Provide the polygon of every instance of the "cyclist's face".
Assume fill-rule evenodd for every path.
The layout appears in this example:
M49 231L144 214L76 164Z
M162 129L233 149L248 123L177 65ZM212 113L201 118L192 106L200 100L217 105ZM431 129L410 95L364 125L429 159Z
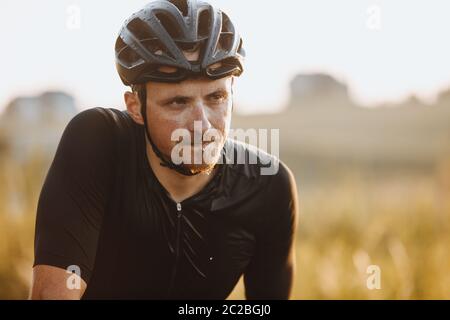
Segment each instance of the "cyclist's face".
M208 143L204 133L211 133L214 128L215 138L220 134L214 151L218 158L230 128L232 108L232 93L233 77L228 77L216 80L204 78L186 80L180 83L163 83L151 82L147 84L147 115L149 132L154 142L164 155L170 158L173 148L181 141L172 141L172 133L178 129L183 129L190 134L191 144L194 144L194 133L201 137L205 147ZM194 165L185 165L195 171L206 171L211 168L212 164L203 163ZM193 153L195 149L193 147L191 157L192 164L194 157Z

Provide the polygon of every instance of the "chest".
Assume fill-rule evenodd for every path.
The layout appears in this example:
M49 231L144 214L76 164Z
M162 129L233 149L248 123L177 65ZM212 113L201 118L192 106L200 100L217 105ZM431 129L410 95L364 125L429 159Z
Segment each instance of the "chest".
M129 291L141 287L146 298L150 291L157 297L193 298L191 297L225 299L232 290L254 255L256 243L256 236L249 223L249 214L243 206L220 212L211 212L208 205L184 204L180 205L156 194L147 198L134 212L122 212L122 222L114 224L120 227L120 242L119 261L126 261L127 265L120 268L132 270L126 284ZM145 278L136 276L146 274Z

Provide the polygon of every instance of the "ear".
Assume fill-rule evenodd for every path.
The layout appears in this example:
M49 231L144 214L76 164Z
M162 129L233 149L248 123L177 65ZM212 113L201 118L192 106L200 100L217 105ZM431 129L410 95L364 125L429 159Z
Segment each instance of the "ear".
M144 121L141 112L141 106L140 101L137 94L129 91L126 91L124 95L125 105L126 103L128 113L137 124L144 125Z

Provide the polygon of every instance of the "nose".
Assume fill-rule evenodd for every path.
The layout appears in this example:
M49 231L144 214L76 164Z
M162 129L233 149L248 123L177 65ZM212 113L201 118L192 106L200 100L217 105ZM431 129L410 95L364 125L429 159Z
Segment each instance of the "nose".
M204 106L202 102L196 102L192 107L191 120L190 118L189 124L189 128L190 132L199 134L203 135L206 131L212 128L212 125L208 118L209 115L206 106ZM197 122L197 125L194 124Z

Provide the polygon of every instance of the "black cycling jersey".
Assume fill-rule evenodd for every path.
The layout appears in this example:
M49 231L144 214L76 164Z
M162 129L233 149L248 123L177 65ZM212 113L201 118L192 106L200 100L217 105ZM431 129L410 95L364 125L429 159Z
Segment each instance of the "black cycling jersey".
M148 160L144 127L134 122L127 112L115 109L93 108L80 113L72 119L64 131L55 156L45 180L38 203L35 239L35 265L50 265L65 269L73 265L80 267L82 279L88 284L82 299L226 299L243 274L247 299L287 299L292 282L293 263L292 248L296 221L297 197L293 176L282 161L275 175L261 175L261 169L268 160L273 161L274 157L264 153L265 160L258 154L258 163L229 163L222 161L216 174L199 193L177 204L154 175ZM258 150L228 138L222 151L222 156L243 152L247 157Z

